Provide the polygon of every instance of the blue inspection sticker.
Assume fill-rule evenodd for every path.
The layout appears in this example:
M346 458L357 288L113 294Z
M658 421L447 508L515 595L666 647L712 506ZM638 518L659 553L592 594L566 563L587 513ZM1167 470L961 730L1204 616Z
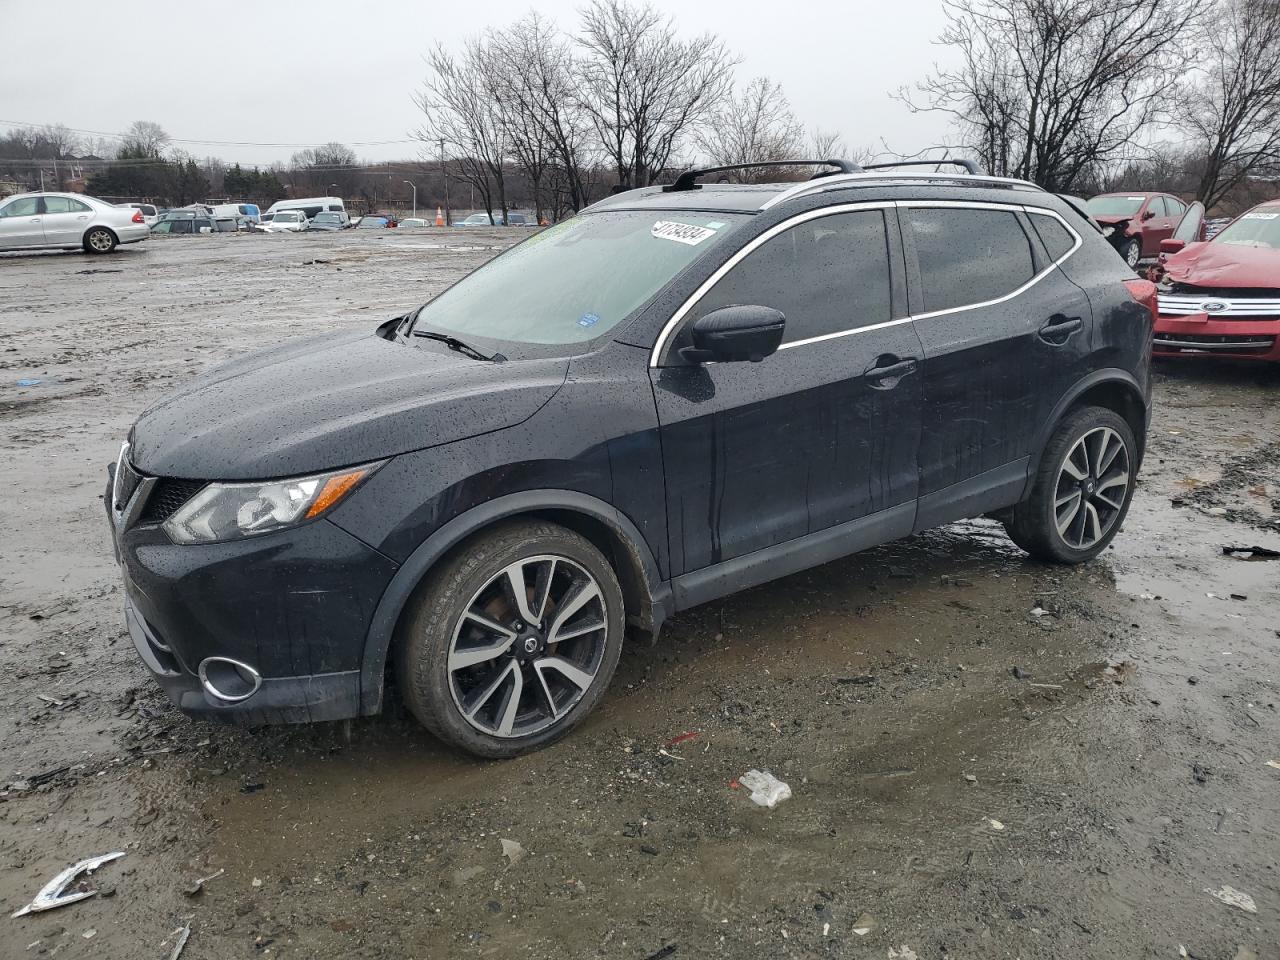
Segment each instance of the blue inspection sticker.
M601 318L597 315L593 313L586 313L576 322L581 326L585 328L590 327L598 323Z

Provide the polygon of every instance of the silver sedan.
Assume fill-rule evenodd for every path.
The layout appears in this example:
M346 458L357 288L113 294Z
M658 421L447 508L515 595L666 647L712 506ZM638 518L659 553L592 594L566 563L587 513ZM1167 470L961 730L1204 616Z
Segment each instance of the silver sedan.
M0 202L0 251L46 248L77 249L99 254L111 253L119 244L141 241L148 237L149 229L141 210L117 206L95 198L76 194L44 192L15 195Z

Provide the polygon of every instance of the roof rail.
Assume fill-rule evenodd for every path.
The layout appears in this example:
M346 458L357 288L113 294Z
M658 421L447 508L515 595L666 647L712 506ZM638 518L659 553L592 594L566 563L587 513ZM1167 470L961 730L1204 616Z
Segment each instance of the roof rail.
M824 165L836 167L836 172L846 174L861 172L863 168L851 161L840 159L808 160L797 159L793 160L762 161L751 163L745 163L690 169L681 173L674 182L662 187L663 192L680 192L700 189L701 185L696 182L698 178L711 173L761 167L779 167L813 165ZM827 175L819 172L815 177Z
M863 169L868 171L909 166L933 166L941 164L947 164L962 167L968 174L977 176L985 175L986 171L976 161L960 158L962 159L915 160L894 161L863 165Z
M767 210L779 204L808 195L879 180L944 181L971 186L987 185L1027 191L1042 192L1042 188L1033 183L1013 178L999 177L984 174L920 172L885 173L871 170L853 174L835 174L820 180L800 182L771 197L760 206L759 210Z

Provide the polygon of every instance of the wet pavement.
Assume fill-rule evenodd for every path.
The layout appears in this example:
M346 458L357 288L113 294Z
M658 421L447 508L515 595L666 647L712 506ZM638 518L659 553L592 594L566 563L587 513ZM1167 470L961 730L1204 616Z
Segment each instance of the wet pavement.
M1111 551L1080 569L1053 568L1026 559L990 520L961 523L793 576L678 616L656 643L629 646L603 706L567 741L514 762L482 762L448 751L419 729L394 697L385 715L344 725L246 731L193 722L174 711L144 674L122 625L120 593L101 510L105 468L133 418L150 401L218 360L304 332L368 327L421 301L510 242L506 230L157 239L102 259L75 254L0 257L0 541L0 957L165 958L189 923L184 957L757 957L1280 958L1280 561L1223 554L1223 546L1280 548L1280 371L1202 363L1160 366L1150 448L1130 518ZM115 850L128 854L95 875L96 897L46 914L8 918L71 861ZM770 770L794 795L771 811L753 805L736 780L749 769Z

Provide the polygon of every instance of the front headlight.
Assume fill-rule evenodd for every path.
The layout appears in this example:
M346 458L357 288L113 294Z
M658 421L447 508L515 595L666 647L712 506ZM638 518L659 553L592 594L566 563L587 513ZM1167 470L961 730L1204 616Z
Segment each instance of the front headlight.
M162 528L172 541L179 544L206 543L239 539L280 530L318 517L340 502L381 465L380 463L293 479L252 483L210 483L171 515Z
M1102 236L1105 238L1110 238L1115 231L1115 227L1113 225L1109 225L1102 228Z

